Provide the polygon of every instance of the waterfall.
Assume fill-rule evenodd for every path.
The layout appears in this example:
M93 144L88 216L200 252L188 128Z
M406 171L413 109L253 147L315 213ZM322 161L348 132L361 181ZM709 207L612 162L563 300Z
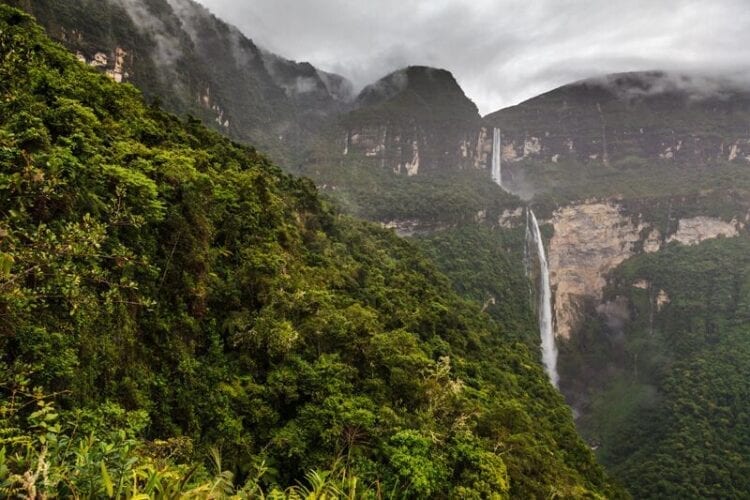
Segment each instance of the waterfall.
M501 130L497 128L493 128L493 137L492 158L491 173L492 179L496 184L502 188L502 156L501 158L502 141Z
M527 214L528 220L531 224L531 231L528 233L536 247L540 270L540 282L538 311L541 337L542 359L545 369L553 385L558 388L559 378L557 370L557 350L552 322L552 311L549 269L542 237L536 216L533 211L529 209ZM529 227L527 223L527 232Z

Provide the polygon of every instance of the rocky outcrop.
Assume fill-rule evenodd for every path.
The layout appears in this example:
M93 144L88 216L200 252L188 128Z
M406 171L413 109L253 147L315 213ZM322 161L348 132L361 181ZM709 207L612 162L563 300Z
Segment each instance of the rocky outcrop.
M612 201L590 201L563 207L555 211L550 222L555 230L548 246L551 285L553 290L556 335L568 339L580 324L584 303L589 300L601 301L608 273L627 259L641 252L657 252L664 244L660 232L640 216L626 213L623 207ZM704 216L680 219L677 231L666 238L666 242L675 242L690 245L712 238L737 236L743 225L735 220L728 222ZM658 297L658 307L662 307L670 301L668 295L660 291ZM633 286L646 289L649 285L645 282L636 282Z
M667 239L670 242L675 241L687 245L695 245L707 239L715 238L720 236L729 237L737 236L742 226L736 219L730 222L726 222L718 219L701 216L685 219L680 220L677 231Z
M130 72L126 69L126 65L130 66L130 58L128 58L128 53L124 48L117 46L109 55L105 52L99 51L88 57L80 50L76 51L76 58L84 64L104 70L106 75L118 83L125 81L130 77ZM82 35L79 34L75 39L82 40Z
M610 202L591 202L560 208L555 212L551 221L554 228L554 235L549 243L548 255L550 268L550 280L553 291L556 332L559 337L569 338L572 330L578 325L582 304L586 298L601 299L606 280L606 274L635 253L636 245L640 240L643 226L634 224L630 217L623 214L620 207Z
M666 291L662 289L660 289L656 297L656 301L657 311L661 311L665 306L671 302L671 299Z
M418 235L424 235L447 229L452 226L448 224L436 223L427 223L424 221L417 219L400 219L381 223L381 226L386 229L393 229L396 234L401 237L410 237Z
M515 209L506 209L499 215L498 222L499 226L508 229L521 226L524 222L525 216L525 212L523 207L519 207Z

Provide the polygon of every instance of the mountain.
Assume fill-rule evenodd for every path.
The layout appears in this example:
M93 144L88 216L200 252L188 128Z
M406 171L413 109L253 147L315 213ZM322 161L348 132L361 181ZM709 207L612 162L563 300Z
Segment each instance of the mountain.
M376 221L412 238L410 242L336 215L311 189L276 172L253 150L237 149L192 122L181 123L150 106L148 118L127 125L138 133L133 155L120 155L117 143L76 140L73 131L86 128L88 114L47 96L52 116L38 134L33 106L2 140L16 150L16 135L46 153L70 115L76 128L65 136L72 155L105 165L125 163L157 183L157 193L180 187L169 203L172 225L155 221L147 243L121 238L157 270L132 282L170 304L157 312L124 311L125 326L151 321L138 337L100 319L96 330L117 333L96 349L72 335L46 335L30 312L12 353L23 367L42 356L51 367L31 380L46 390L67 390L66 380L78 381L64 409L79 408L102 429L103 412L125 421L121 409L145 411L154 423L133 433L141 449L156 449L162 437L176 447L184 436L197 452L178 447L163 452L183 464L201 462L205 450L226 434L243 444L228 446L230 467L243 480L266 468L264 488L290 484L312 467L332 469L330 477L358 476L390 487L410 472L414 496L447 490L460 497L497 491L516 497L616 495L571 429L569 415L539 370L535 286L540 270L530 260L523 207L535 209L547 253L563 395L577 414L577 426L604 465L638 498L741 497L747 490L747 334L747 259L750 198L748 86L728 78L654 71L611 75L574 83L482 118L449 71L417 66L396 71L354 95L345 79L267 52L196 4L185 0L12 1L38 16L51 35L116 81L134 82L148 98L179 114L191 113L220 132L269 152L288 171L308 175L340 211ZM78 259L55 271L55 286L14 302L19 308L46 294L56 298L55 332L77 332L66 322L72 304L95 319L99 288L82 278ZM83 190L84 212L103 218L102 201L129 195L146 208L128 217L155 217L162 204L151 205L152 184L110 168L105 178L93 176ZM266 209L216 214L207 206L242 197L217 165L233 168L248 161L254 165L252 188ZM48 224L75 196L49 199L59 183L35 197L33 224ZM196 176L158 178L159 171L182 173L188 157L199 169L214 168L207 182L222 189L197 193ZM502 189L489 178L495 127L499 132ZM96 100L117 118L116 96L133 90L111 85ZM55 157L42 177L58 183L71 161ZM236 237L275 229L275 240L239 244ZM119 384L118 360L146 359ZM27 177L13 178L6 185L33 185L39 174L29 166ZM2 269L31 257L3 250ZM351 469L343 472L329 460L344 451ZM7 425L19 429L37 428L38 416ZM446 396L433 387L462 387L460 396ZM447 369L442 357L449 356L451 380L433 378ZM165 146L162 128L182 135ZM83 280L87 294L62 286ZM468 435L454 432L469 414ZM65 352L64 360L52 362L48 352ZM69 241L58 226L53 239ZM99 339L87 323L86 339ZM232 344L235 333L249 344Z
M747 131L750 126L750 92L726 78L653 71L615 74L566 85L517 105L488 115L484 118L491 126L503 129L503 160L510 163L526 158L547 161L615 162L636 158L643 160L684 164L719 161L750 161L750 142Z
M488 179L493 134L484 126L476 106L465 94L451 73L442 69L413 65L394 72L363 89L354 102L352 110L343 114L320 134L320 141L309 151L299 173L313 179L322 191L350 213L394 228L401 235L424 234L483 221L498 221L504 212L517 209L521 203L517 197L504 191Z
M295 168L295 164L306 162L311 142L318 140L322 129L340 122L344 130L334 147L338 150L362 151L390 168L406 172L475 167L485 164L488 157L487 145L478 138L480 117L475 105L468 99L449 72L428 67L410 67L396 72L365 88L358 97L354 95L352 84L341 76L322 71L308 63L291 61L257 46L254 42L192 0L73 0L65 3L48 0L4 0L8 4L22 8L36 16L52 37L76 53L81 60L104 71L117 81L133 83L150 99L156 99L169 110L179 114L190 113L233 139L253 144Z
M410 176L423 172L472 168L478 168L480 163L486 160L486 153L481 147L479 132L481 119L476 106L464 93L450 72L435 68L412 66L392 73L363 89L355 101L355 109L340 121L345 129L344 154L359 153L378 161L379 165Z
M379 227L339 215L320 198L311 182L287 175L252 148L235 144L191 118L181 119L145 102L135 87L117 83L50 40L28 15L2 4L0 14L0 278L0 491L7 497L172 497L211 498L320 495L424 497L615 497L625 495L610 482L574 430L571 414L536 362L528 335L535 326L524 313L497 324L475 303L458 297L447 280L414 245Z
M290 61L262 49L238 30L212 15L208 10L191 0L74 0L63 2L51 0L6 0L11 5L21 7L36 16L51 36L79 55L79 60L106 71L114 80L133 83L150 99L156 99L169 110L179 114L190 113L233 139L257 145L277 158L289 160L304 146L310 135L327 117L345 109L353 97L350 83L340 76L320 71L309 64Z

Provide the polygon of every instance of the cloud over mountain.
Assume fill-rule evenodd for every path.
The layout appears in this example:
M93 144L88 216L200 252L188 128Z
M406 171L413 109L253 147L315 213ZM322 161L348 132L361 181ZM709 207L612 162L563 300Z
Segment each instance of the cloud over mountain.
M451 70L484 114L515 103L563 84L583 78L615 72L657 69L687 71L734 72L750 63L750 10L743 0L718 0L710 3L694 1L612 0L605 2L589 0L540 0L532 3L520 0L385 0L375 2L352 2L344 0L255 0L249 3L230 0L199 0L216 14L234 24L261 45L290 58L309 61L319 67L345 75L361 87L398 68L414 64L442 67Z

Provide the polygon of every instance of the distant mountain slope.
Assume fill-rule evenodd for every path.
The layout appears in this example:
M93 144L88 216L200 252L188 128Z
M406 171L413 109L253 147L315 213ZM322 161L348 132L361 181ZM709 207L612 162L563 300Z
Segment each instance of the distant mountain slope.
M259 146L277 158L291 158L309 139L311 133L330 115L344 109L352 98L351 84L342 77L320 71L308 64L289 61L261 49L251 40L192 0L9 0L3 0L8 4L21 7L36 16L52 37L64 44L88 64L102 68L115 79L136 84L149 99L157 99L175 113L191 113L234 139Z
M553 231L547 245L560 357L561 389L578 414L579 429L596 448L599 457L636 498L743 498L747 496L747 444L750 433L745 405L747 342L748 224L750 220L750 90L740 82L717 77L645 72L620 74L573 83L485 117L487 125L501 128L503 169L506 185L516 192L525 191Z
M485 117L486 123L503 129L503 159L508 162L530 159L549 161L562 161L569 159L584 162L609 163L635 157L660 163L703 164L721 160L750 162L750 90L737 88L731 81L720 78L653 71L649 72L615 74L566 85L512 107L500 110Z

